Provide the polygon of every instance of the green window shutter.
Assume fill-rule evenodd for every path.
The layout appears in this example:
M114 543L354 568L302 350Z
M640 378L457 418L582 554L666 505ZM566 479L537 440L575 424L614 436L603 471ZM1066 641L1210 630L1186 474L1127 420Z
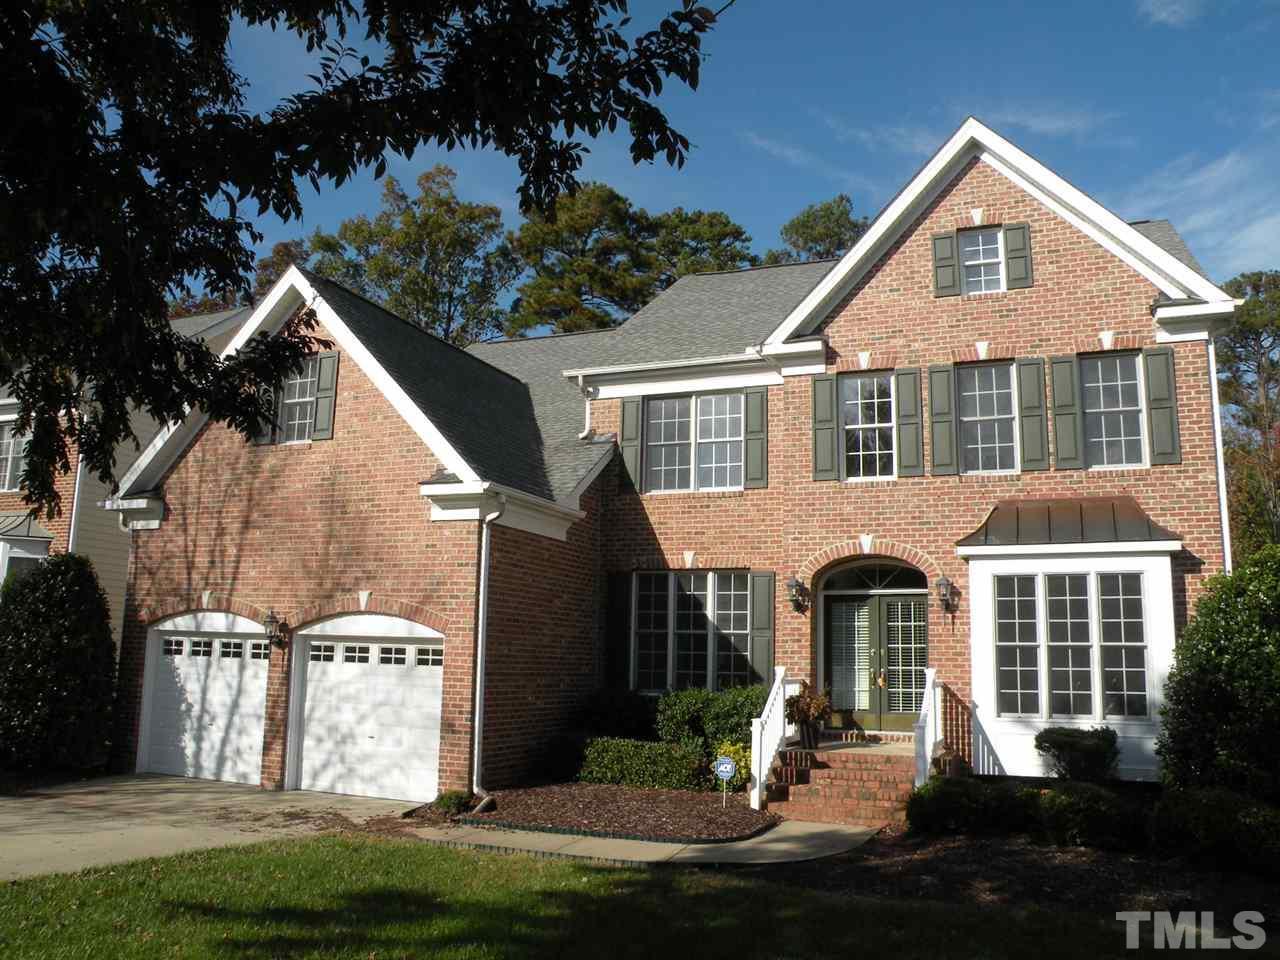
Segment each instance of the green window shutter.
M895 440L897 455L897 472L899 476L919 476L924 474L923 429L921 391L921 371L917 368L896 370L894 374L895 426Z
M609 573L607 581L607 602L603 657L606 686L616 689L626 689L630 687L631 615L631 589L633 576L630 572L620 573Z
M1021 470L1028 471L1049 469L1049 459L1044 364L1042 358L1028 358L1015 361L1018 380L1019 426L1021 457Z
M270 387L264 387L259 390L272 411L272 420L264 425L255 436L253 441L255 445L269 445L275 441L280 412L280 391Z
M619 445L626 473L631 483L637 491L642 490L641 475L641 451L643 398L624 398L621 402L621 422L619 436Z
M773 679L775 582L775 574L771 571L751 571L750 578L751 628L750 633L750 659L754 682L772 685Z
M950 233L934 235L932 239L932 247L935 297L959 295L962 290L956 233Z
M957 427L955 411L954 380L954 367L949 364L929 367L929 399L932 445L932 473L936 475L953 475L958 473L957 442Z
M837 381L835 375L815 375L812 379L812 440L813 480L835 480L839 478L838 449L838 420Z
M1081 469L1085 467L1084 420L1079 368L1077 356L1050 357L1055 451L1054 465L1056 469Z
M332 439L333 435L337 375L339 356L336 352L326 352L318 355L318 370L313 427L311 436L311 440L323 440Z
M763 488L768 486L768 403L767 386L747 387L744 392L744 465L743 479L745 488Z
M1029 224L1022 223L1009 225L1004 228L1005 266L1006 289L1030 288L1033 282L1031 246Z
M1143 353L1151 459L1152 464L1166 464L1181 463L1180 435L1177 409L1173 349L1166 346L1145 349Z

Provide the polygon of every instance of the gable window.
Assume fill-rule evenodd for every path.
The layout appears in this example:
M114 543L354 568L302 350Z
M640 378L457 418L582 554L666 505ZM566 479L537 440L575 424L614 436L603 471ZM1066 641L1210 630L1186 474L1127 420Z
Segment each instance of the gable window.
M1017 459L1015 412L1016 407L1011 363L961 366L956 368L959 417L959 441L962 472L1008 472L1016 469Z
M258 445L296 443L332 439L333 432L338 355L335 351L307 356L298 370L269 392L269 400L274 409L273 419L254 440Z
M633 684L636 689L647 692L694 688L721 689L751 684L753 678L750 651L750 576L747 571L638 572L636 576L632 647Z
M0 427L0 491L15 491L19 489L20 479L24 464L26 447L26 440L15 435L14 423L2 423Z
M743 485L743 393L654 398L646 400L644 451L645 488L650 491L740 489Z
M840 380L840 414L844 440L844 474L847 479L894 477L894 446L892 376L887 374L842 376Z
M1142 466L1144 461L1142 392L1137 354L1110 354L1080 357L1080 372L1083 395L1086 464L1091 467Z
M1002 716L1094 719L1149 717L1142 575L1138 573L1083 573L996 575L995 598L997 709Z
M283 383L280 420L280 442L300 442L310 440L315 418L315 403L317 390L319 357L308 357L298 374L288 379Z
M1001 231L997 228L978 230L970 230L959 233L959 242L963 275L964 293L971 294L1002 291L1004 287L1003 258L1001 247Z

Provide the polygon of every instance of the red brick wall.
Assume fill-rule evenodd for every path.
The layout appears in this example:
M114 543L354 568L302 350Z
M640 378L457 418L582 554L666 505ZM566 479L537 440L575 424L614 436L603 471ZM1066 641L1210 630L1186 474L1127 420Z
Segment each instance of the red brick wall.
M805 676L813 673L816 644L810 614L794 612L780 585L794 573L810 584L825 566L859 552L861 534L877 538L872 552L908 559L934 576L947 574L962 590L959 611L947 616L930 600L930 661L960 701L969 696L969 633L966 564L955 555L955 542L974 529L997 500L1013 497L1131 494L1160 523L1179 533L1187 548L1174 562L1179 625L1207 575L1221 571L1223 563L1206 344L1182 343L1174 345L1183 463L1140 470L1035 472L1009 476L916 477L866 483L815 482L811 478L811 377L793 377L769 389L769 488L736 493L636 495L630 492L611 498L606 509L605 570L684 566L684 551L695 553L694 567L736 566L772 569L778 573L776 661ZM1117 346L1138 347L1156 343L1150 305L1157 291L1148 281L987 166L976 161L965 168L827 318L823 329L830 343L828 370L854 368L859 351L871 351L877 365L918 367L976 358L975 341L990 342L989 358L1056 355L1100 348L1099 333L1114 331ZM972 225L970 209L982 207L985 223L1030 222L1036 282L1032 288L976 297L933 298L931 234ZM619 400L595 401L592 420L601 433L617 430ZM931 442L926 425L926 463Z
M473 521L430 523L430 504L418 493L418 484L438 469L436 460L349 356L340 358L334 439L301 445L253 446L223 425L206 428L163 483L167 515L159 530L134 532L121 662L122 722L119 762L130 768L135 759L146 625L165 616L206 606L259 619L272 608L293 628L333 614L360 612L359 591L372 591L367 611L392 613L422 622L446 634L440 780L441 789L467 787L469 779L479 523ZM288 687L286 657L277 653L271 660L263 784L276 787L282 782Z
M600 561L602 488L613 484L608 470L583 497L580 506L588 515L572 526L566 543L499 525L492 528L483 759L483 785L491 789L535 777L555 736L567 731L585 697L600 686L604 664L597 640L604 599Z

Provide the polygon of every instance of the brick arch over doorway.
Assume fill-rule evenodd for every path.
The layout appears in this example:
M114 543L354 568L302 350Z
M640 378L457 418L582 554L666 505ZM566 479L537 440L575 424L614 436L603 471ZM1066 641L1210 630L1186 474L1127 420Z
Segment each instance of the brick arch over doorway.
M290 628L296 630L317 621L340 615L357 614L380 614L398 617L421 624L450 637L450 625L447 618L423 605L409 601L385 598L370 594L362 608L359 594L345 594L319 601L300 608L289 615L288 619Z
M899 560L921 570L932 583L941 573L939 566L928 554L914 547L887 539L872 537L865 540L861 538L831 545L811 555L800 567L798 575L801 580L813 584L818 575L837 563L864 557L886 557Z
M228 594L209 591L204 593L169 598L139 609L139 619L148 627L161 621L184 614L197 613L230 613L263 623L269 611Z

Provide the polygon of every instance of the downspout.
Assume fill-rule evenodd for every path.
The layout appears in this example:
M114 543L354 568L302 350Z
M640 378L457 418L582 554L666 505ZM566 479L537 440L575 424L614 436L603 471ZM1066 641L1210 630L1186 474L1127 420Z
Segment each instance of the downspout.
M473 762L472 793L484 799L481 806L488 801L488 796L481 783L483 729L484 717L486 647L488 618L489 565L492 523L502 516L507 506L506 494L498 494L498 508L484 517L482 523L475 676L475 701L473 717Z
M595 389L585 386L583 374L579 374L577 378L579 391L584 399L584 430L577 435L580 440L588 439L592 435L591 414L591 402L596 393Z
M1231 536L1229 522L1228 497L1224 458L1219 384L1217 371L1215 338L1211 335L1208 340L1208 362L1211 385L1211 405L1213 421L1222 542L1224 553L1224 571L1230 575L1233 569Z

